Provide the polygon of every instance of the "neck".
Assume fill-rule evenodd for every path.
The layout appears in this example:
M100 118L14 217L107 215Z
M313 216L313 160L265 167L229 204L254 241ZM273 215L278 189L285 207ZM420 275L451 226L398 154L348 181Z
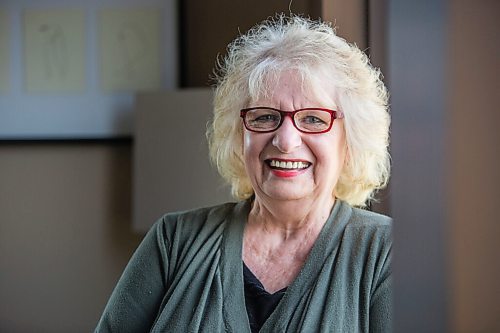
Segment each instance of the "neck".
M281 235L282 240L286 240L291 237L298 236L308 233L318 234L325 223L329 216L335 200L331 195L322 198L294 200L274 200L260 197L256 195L249 217L249 223L252 227L261 228L275 235Z

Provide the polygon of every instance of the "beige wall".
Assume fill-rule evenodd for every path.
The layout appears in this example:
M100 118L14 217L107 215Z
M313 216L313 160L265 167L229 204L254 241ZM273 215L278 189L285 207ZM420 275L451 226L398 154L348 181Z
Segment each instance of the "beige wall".
M449 119L450 136L448 137L450 174L448 179L450 198L448 205L449 212L450 252L451 327L453 332L500 332L500 311L499 290L500 273L499 254L500 221L498 210L500 195L500 100L499 96L500 82L500 46L498 42L500 2L495 0L470 1L466 0L452 0L450 4L449 68L450 72Z
M141 236L131 233L130 201L131 193L131 153L130 142L112 144L92 143L72 143L0 144L0 332L88 332L93 329L109 295L131 254L137 245Z

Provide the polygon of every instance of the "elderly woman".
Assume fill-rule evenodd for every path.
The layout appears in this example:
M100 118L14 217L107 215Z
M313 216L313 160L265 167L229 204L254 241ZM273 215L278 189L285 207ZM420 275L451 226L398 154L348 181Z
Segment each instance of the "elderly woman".
M378 71L371 67L366 56L357 48L337 36L329 25L295 16L278 16L260 24L230 44L227 56L220 65L215 92L214 117L208 132L211 156L220 173L232 186L232 193L241 201L189 211L167 214L154 225L132 258L111 297L96 330L104 332L388 332L391 325L391 252L390 219L363 209L375 191L385 185L389 175L387 94Z

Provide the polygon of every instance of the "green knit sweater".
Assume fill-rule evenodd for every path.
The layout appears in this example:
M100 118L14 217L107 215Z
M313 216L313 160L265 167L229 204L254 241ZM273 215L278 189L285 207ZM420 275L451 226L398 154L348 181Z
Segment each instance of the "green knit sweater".
M245 304L242 264L242 243L244 226L250 209L250 201L229 204L166 215L153 226L131 259L111 296L95 332L238 332L249 333L250 329ZM261 332L390 332L392 315L390 255L391 251L391 220L387 217L363 210L353 208L338 199L331 213L299 274L289 287L275 310L262 327Z

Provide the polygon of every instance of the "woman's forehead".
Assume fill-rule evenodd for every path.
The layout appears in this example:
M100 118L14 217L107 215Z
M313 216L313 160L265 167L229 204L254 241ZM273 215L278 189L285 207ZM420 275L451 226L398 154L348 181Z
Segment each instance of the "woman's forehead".
M290 89L290 93L306 99L311 103L310 107L319 106L333 108L338 108L337 97L337 90L334 84L325 77L318 75L303 76L298 73L290 72L286 72L278 75L268 75L255 91L250 91L250 104L258 103L271 102L276 99L275 92L279 90L283 84L288 84L293 83L294 89Z

